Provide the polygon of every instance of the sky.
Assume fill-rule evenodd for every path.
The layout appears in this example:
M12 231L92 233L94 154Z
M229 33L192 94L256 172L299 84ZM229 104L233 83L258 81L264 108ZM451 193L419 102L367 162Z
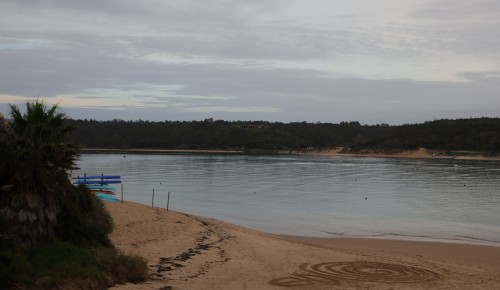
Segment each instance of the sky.
M202 120L206 119L327 122L358 121L364 124L393 124L416 123L443 118L500 117L500 0L252 0L229 1L123 0L92 1L70 0L0 0L0 112L8 116L9 104L21 106L37 97L49 105L57 103L70 118L106 120L112 119L161 121L166 120Z

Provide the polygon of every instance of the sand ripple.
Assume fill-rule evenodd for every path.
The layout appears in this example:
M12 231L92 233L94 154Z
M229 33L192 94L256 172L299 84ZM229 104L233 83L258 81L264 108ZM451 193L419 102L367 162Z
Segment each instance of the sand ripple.
M306 263L299 266L299 271L287 277L278 278L269 281L270 284L278 286L290 287L310 285L317 283L332 285L339 285L339 280L351 280L368 282L401 283L411 283L426 282L440 279L440 275L432 271L426 269L410 266L397 264L374 262L364 262L356 261L354 262L337 262L323 263L312 265Z

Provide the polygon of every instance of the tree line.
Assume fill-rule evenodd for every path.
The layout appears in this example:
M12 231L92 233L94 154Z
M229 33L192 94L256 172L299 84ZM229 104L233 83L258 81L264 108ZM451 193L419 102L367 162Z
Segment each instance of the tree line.
M382 149L413 149L422 148L444 150L469 150L493 152L500 152L500 118L484 118L454 119L445 119L430 121L418 124L390 125L386 124L362 125L358 122L322 123L295 122L289 123L258 121L229 121L208 119L204 121L166 121L156 122L139 120L133 121L114 120L108 121L86 120L67 120L68 125L75 126L80 129L72 133L73 140L86 148L141 149L189 149L298 150L308 148L325 148L338 147Z

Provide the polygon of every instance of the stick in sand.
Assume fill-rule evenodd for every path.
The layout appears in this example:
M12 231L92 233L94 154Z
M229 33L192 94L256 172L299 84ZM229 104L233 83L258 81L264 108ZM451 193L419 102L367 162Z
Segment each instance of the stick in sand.
M169 211L169 204L170 192L168 192L167 201L167 211Z

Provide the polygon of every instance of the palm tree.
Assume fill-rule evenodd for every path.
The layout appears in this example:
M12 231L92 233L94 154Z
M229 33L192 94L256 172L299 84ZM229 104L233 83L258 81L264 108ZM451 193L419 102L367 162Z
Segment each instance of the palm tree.
M16 106L10 105L11 110L10 115L12 119L9 128L2 128L0 139L1 160L0 167L0 198L0 213L9 225L10 234L14 235L19 245L26 248L34 247L53 238L57 215L62 199L72 186L68 176L68 171L74 167L74 162L79 154L75 144L65 143L67 136L75 128L64 125L66 118L65 114L58 111L57 104L48 109L42 102L38 101L26 104L26 113L22 114Z

